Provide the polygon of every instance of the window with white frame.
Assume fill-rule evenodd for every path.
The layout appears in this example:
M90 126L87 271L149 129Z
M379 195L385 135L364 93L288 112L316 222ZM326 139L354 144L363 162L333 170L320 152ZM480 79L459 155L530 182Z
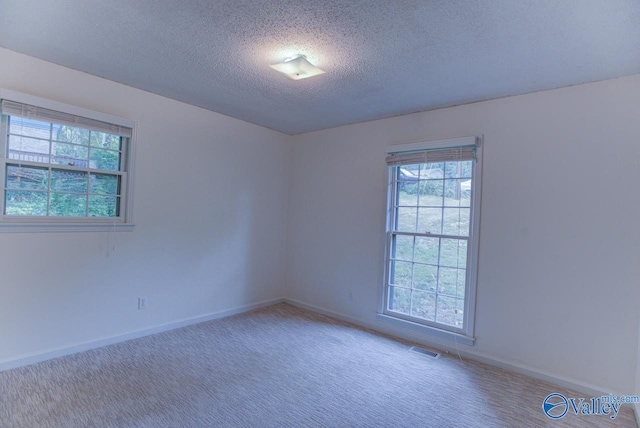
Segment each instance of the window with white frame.
M478 242L481 150L478 138L470 137L433 142L412 144L388 148L387 163L390 175L387 233L387 256L383 314L469 337L473 337L473 320Z
M1 113L0 132L1 171L3 187L3 196L1 202L2 224L65 223L96 224L105 223L122 224L130 221L127 211L128 191L128 177L130 166L130 146L133 132L132 127L106 120L118 118L33 97L28 100L53 105L61 110L15 100L4 95L0 102ZM18 94L15 98L23 98Z

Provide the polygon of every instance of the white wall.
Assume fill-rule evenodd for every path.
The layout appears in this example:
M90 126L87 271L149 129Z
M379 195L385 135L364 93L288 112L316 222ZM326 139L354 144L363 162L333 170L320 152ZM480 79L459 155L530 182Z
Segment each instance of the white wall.
M550 375L588 389L630 394L636 387L640 285L640 74L630 77L393 118L300 135L295 138L290 196L287 297L386 331L402 332L376 321L379 292L383 282L384 235L387 171L384 162L386 145L484 134L484 166L480 237L479 274L475 335L476 345L463 351L544 375Z
M136 226L133 232L103 233L0 233L0 365L28 356L199 316L281 298L284 293L288 172L291 138L280 133L6 50L0 48L0 87L18 91L139 121L137 126L134 205ZM137 296L148 297L148 309L137 310Z

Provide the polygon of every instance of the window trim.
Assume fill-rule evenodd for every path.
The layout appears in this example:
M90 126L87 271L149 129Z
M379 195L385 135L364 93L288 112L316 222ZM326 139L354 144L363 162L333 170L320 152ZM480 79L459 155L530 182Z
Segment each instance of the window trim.
M130 231L134 229L133 214L133 175L135 160L135 143L137 122L116 116L47 99L6 89L0 87L0 100L5 99L107 123L132 129L132 136L125 142L122 152L124 156L124 167L115 174L121 176L121 216L113 218L79 217L52 217L6 216L0 211L0 232L63 232L118 231ZM4 183L6 171L6 164L17 163L7 158L4 150L0 154L0 179L4 189ZM6 149L6 132L0 143L0 147ZM6 119L2 116L2 129L6 131ZM4 206L4 191L3 200L0 205Z
M470 136L457 138L396 145L386 147L386 155L408 152L412 152L475 145L476 151L476 158L471 193L471 217L468 245L471 249L467 263L467 288L465 292L465 309L463 325L463 329L442 327L428 323L421 323L410 317L404 317L395 312L388 311L388 283L390 272L391 233L393 229L393 214L396 192L393 174L394 168L388 166L387 209L385 228L384 278L379 301L379 308L377 319L406 329L416 331L439 338L446 338L462 344L471 345L475 343L474 333L479 246L481 202L483 136Z

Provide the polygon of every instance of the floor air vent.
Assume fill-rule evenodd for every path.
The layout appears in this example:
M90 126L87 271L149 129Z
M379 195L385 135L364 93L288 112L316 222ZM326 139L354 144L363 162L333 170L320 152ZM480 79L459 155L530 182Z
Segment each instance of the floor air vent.
M410 351L424 355L431 358L437 358L441 355L440 354L435 352L424 349L414 346L410 347Z

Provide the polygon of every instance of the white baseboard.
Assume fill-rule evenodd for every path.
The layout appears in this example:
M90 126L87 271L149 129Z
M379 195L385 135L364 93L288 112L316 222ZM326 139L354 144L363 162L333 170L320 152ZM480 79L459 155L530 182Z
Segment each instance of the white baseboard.
M493 356L484 354L474 351L469 346L459 347L449 343L435 339L425 339L425 337L414 332L403 330L384 322L376 323L367 322L336 312L302 302L297 300L285 298L285 303L339 319L362 327L410 341L453 355L459 354L463 357L548 382L560 387L573 390L584 394L588 397L595 397L608 394L624 395L616 391L609 391L604 388L560 376L532 367L524 365Z
M284 302L283 298L277 298L248 305L190 318L176 321L127 333L73 345L22 356L10 360L0 361L0 372L6 370L20 367L64 356L134 339L187 326L225 317Z

